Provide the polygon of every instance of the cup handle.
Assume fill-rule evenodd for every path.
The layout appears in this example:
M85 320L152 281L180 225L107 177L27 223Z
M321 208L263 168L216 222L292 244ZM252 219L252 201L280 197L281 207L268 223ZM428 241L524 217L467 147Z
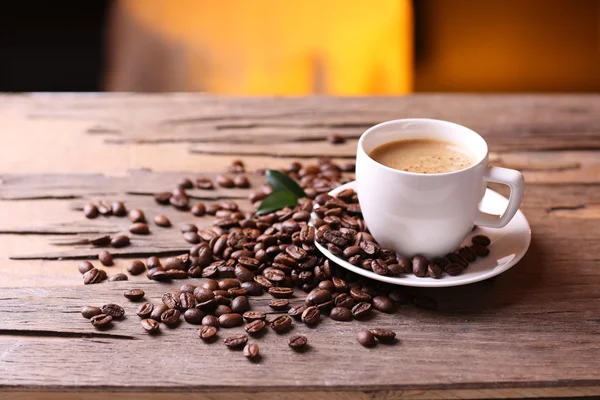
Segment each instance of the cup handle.
M506 210L500 215L489 214L481 211L476 219L475 224L481 226L496 228L502 228L512 219L519 208L523 196L524 186L524 180L523 176L519 171L498 167L489 167L484 177L486 182L494 182L507 185L510 189L510 195L508 204Z

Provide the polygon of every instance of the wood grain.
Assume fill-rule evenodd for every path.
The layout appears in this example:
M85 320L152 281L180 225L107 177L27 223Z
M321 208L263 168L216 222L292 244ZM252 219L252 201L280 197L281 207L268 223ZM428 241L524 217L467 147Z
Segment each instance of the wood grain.
M194 94L148 95L116 94L94 95L39 95L0 95L0 149L0 305L0 397L14 399L104 397L243 399L251 397L300 399L307 397L337 399L444 398L598 396L600 392L600 321L600 227L600 95L416 95L397 98L233 98ZM326 155L345 163L353 159L357 137L369 126L387 119L410 117L436 117L462 123L480 132L489 143L491 164L523 170L527 184L522 209L532 225L533 239L529 252L516 267L493 279L464 287L413 291L436 299L440 308L434 311L404 305L395 315L378 314L373 320L360 323L339 323L326 319L316 330L297 325L293 331L307 334L312 349L298 355L286 347L287 336L270 332L258 341L265 356L259 364L248 363L240 353L227 350L221 343L205 344L195 334L196 328L185 323L154 338L142 333L133 305L122 297L123 290L140 286L154 302L161 293L184 282L165 284L148 281L145 276L130 277L130 281L83 286L73 258L96 258L99 248L59 244L84 237L125 231L130 222L125 218L84 219L80 209L87 200L124 199L128 207L144 208L148 217L162 212L172 220L174 228L160 229L151 225L152 235L133 237L133 245L116 251L115 266L106 268L108 275L124 271L130 258L183 252L190 248L176 229L184 221L210 227L212 217L199 218L155 203L150 194L171 189L181 177L216 176L235 158L243 158L249 170L268 167L281 168L293 161L312 163ZM107 331L96 331L78 312L83 305L116 302L126 306L128 317ZM397 345L362 349L353 337L361 326L394 328L402 341ZM249 209L248 189L220 189L213 191L192 190L193 202L235 198L243 209ZM333 133L348 137L346 144L333 146L325 139ZM266 299L251 299L254 309L266 309ZM254 188L264 179L249 174ZM494 184L493 188L507 195L505 188Z

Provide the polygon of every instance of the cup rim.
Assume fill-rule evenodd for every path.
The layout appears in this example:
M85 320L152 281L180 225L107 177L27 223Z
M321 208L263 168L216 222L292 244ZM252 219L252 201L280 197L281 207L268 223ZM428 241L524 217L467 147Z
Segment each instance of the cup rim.
M387 170L401 174L404 174L409 176L430 177L448 176L465 172L470 170L476 168L486 161L489 153L489 149L487 143L483 137L473 130L465 126L452 122L443 120L427 118L406 118L404 119L389 120L377 124L367 129L360 137L358 143L358 150L363 153L368 159L377 165ZM483 156L478 159L475 163L466 168L449 172L428 174L406 171L392 168L378 162L371 157L364 149L364 142L366 137L374 131L384 126L397 124L403 122L433 122L451 125L469 131L480 138L483 142L485 151Z

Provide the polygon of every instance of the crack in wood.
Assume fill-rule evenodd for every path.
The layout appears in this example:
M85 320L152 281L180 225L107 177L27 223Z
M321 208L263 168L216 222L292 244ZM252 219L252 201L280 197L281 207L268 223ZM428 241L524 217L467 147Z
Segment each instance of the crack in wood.
M41 337L50 338L72 338L79 339L102 338L106 338L124 340L138 340L133 336L99 332L85 332L87 333L79 332L60 331L38 330L30 330L8 329L0 329L0 336L16 336L33 337L37 339Z
M281 153L277 154L269 153L263 151L259 151L253 152L252 151L244 152L243 154L225 150L221 151L213 150L204 150L200 148L194 147L188 151L193 154L225 155L232 156L244 157L249 156L254 156L276 158L286 158L309 159L318 158L319 156L312 154L307 154ZM340 155L330 156L337 159L355 159L357 155L339 154Z
M549 207L545 210L549 213L551 213L557 211L570 211L574 210L585 209L587 205L583 204L578 204L580 205L570 206L555 206Z

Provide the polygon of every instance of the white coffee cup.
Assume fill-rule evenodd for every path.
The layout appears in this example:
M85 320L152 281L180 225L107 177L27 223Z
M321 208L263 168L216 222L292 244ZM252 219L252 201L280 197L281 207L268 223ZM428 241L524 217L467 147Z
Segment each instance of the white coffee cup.
M364 219L371 234L382 247L392 249L404 256L424 255L430 257L442 256L457 249L475 225L496 228L504 227L517 212L523 195L524 183L522 174L515 170L488 166L488 148L484 139L471 129L451 122L429 119L401 119L381 123L370 128L359 138L356 163L357 192ZM368 154L379 145L398 140L420 138L434 139L452 143L469 150L476 156L476 162L469 167L458 171L436 174L413 173L390 168L375 161ZM488 181L505 184L510 187L510 198L507 208L501 216L484 213L479 208Z

